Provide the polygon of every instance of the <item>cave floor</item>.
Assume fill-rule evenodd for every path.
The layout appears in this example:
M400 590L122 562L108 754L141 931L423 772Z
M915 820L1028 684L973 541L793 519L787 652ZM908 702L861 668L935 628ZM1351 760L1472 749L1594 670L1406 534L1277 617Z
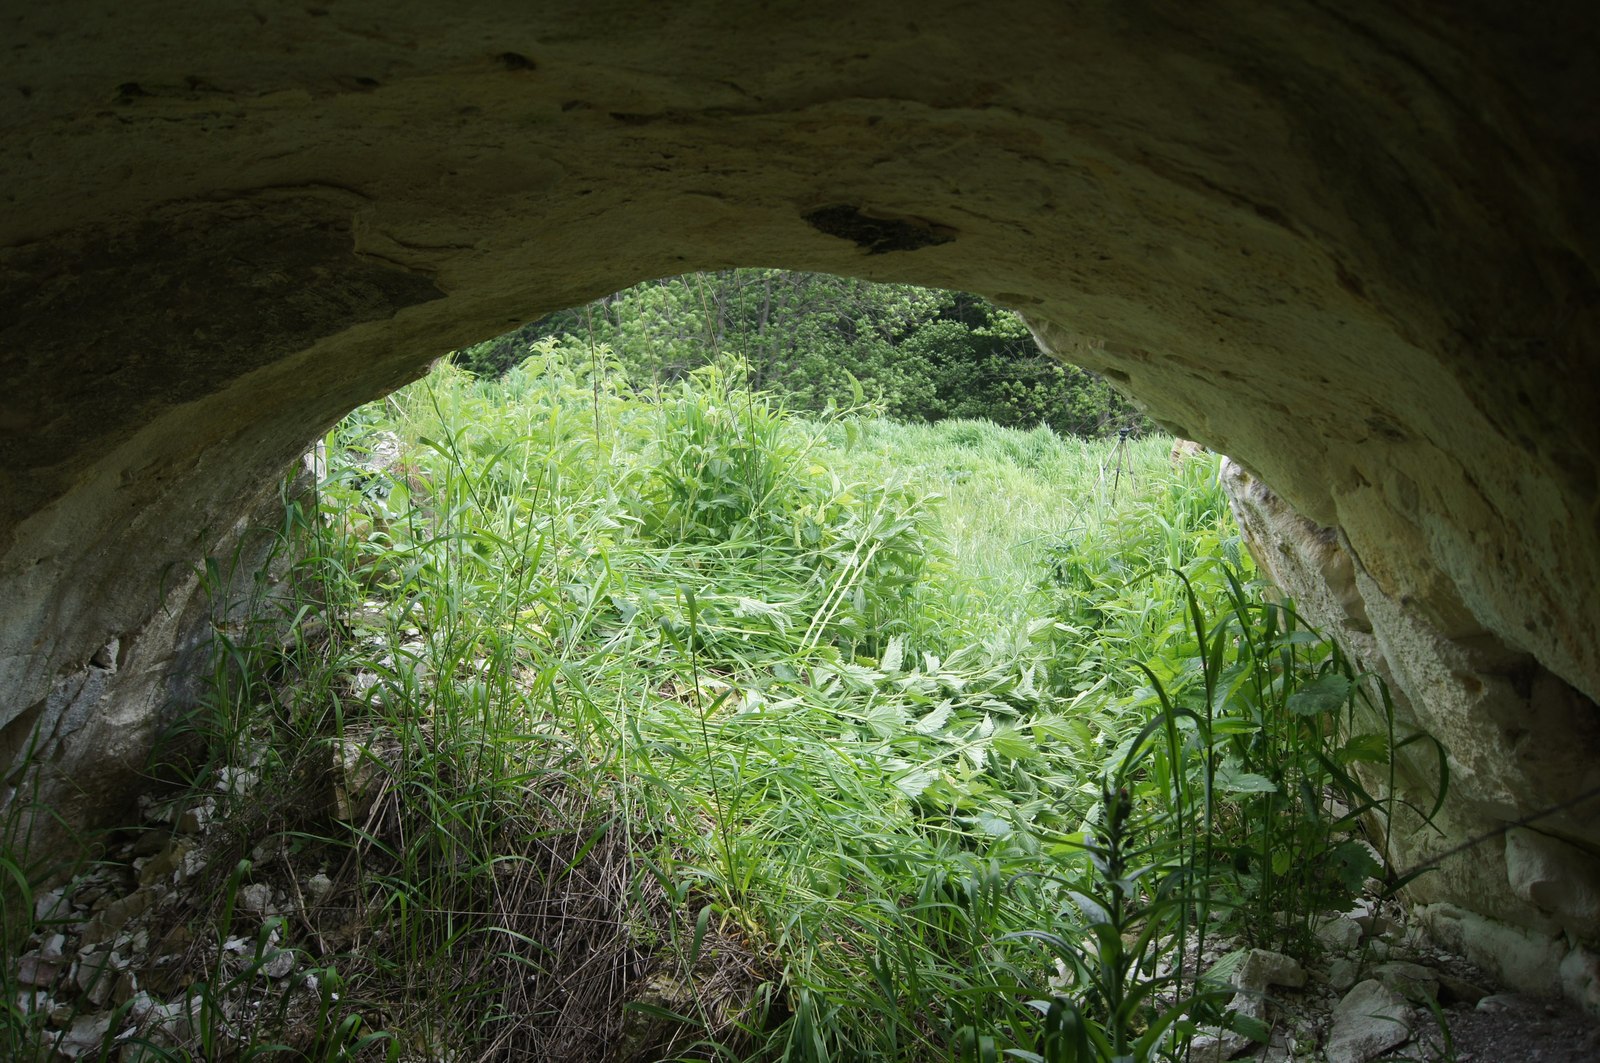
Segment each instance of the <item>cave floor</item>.
M249 773L235 773L218 781L219 797L174 802L150 794L139 801L143 823L112 834L101 859L63 885L35 896L36 930L8 965L6 984L19 989L18 1012L31 1026L38 1060L187 1058L162 1052L200 1052L192 1058L231 1058L266 1036L297 1051L322 1047L339 1000L340 976L329 974L336 962L370 970L388 960L355 955L364 950L381 953L389 939L380 926L394 914L361 911L350 863L329 846L308 845L268 817L216 814L229 790L238 795L254 782ZM1569 1006L1507 993L1473 964L1428 942L1400 904L1367 898L1346 914L1329 913L1315 930L1319 944L1298 960L1264 954L1292 972L1300 987L1234 985L1265 1000L1258 1013L1271 1033L1267 1044L1223 1041L1196 1058L1271 1061L1305 1060L1590 1063L1600 1058L1600 1023ZM616 1018L539 1039L566 1047L527 1058L627 1059L641 1063L659 1057L636 1046L673 1042ZM1399 1003L1394 1035L1341 1031L1340 1003L1366 987ZM1209 941L1202 961L1220 971L1249 953L1237 941ZM365 1008L363 1033L403 1018L379 1005ZM453 1058L424 1043L411 1045L403 1059ZM721 942L734 967L753 970L749 956ZM653 984L642 965L627 1000L640 1001L640 986ZM747 977L741 991L753 994L757 986ZM610 1002L621 1013L623 997Z

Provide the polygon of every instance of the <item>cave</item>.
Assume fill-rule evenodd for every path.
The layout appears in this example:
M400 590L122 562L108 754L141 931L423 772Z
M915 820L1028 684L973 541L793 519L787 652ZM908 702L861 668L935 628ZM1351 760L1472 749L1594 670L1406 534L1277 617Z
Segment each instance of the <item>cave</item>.
M1235 503L1265 567L1397 690L1409 718L1448 745L1454 775L1445 833L1397 839L1417 862L1472 843L1414 888L1439 930L1493 963L1512 984L1600 1007L1600 540L1600 221L1587 200L1600 181L1600 131L1594 116L1600 9L1563 1L1531 17L1500 5L1324 4L875 4L563 3L528 11L335 1L299 7L67 2L9 13L0 335L6 390L0 421L0 759L9 767L4 799L48 808L39 829L100 823L125 797L201 653L206 609L196 561L250 549L240 534L274 505L281 471L341 414L420 375L436 356L643 279L734 265L772 265L974 291L1021 312L1047 349L1116 381L1170 431L1232 456Z

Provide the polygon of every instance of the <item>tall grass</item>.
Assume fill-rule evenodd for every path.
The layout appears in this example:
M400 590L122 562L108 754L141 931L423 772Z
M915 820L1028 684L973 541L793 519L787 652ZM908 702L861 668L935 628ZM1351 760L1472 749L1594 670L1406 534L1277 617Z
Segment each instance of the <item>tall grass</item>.
M294 633L271 663L238 654L220 671L209 751L221 761L270 746L284 806L280 828L329 866L334 890L307 922L321 937L301 944L345 991L300 1026L295 1053L459 1053L455 1058L777 1059L1148 1058L1174 1055L1213 1002L1187 957L1193 935L1226 921L1276 942L1373 870L1365 848L1344 839L1358 816L1384 810L1359 784L1354 766L1388 756L1397 736L1360 734L1351 706L1377 688L1251 582L1209 460L1172 466L1162 439L1093 445L971 422L899 426L855 410L807 422L740 388L738 368L710 367L666 390L639 395L603 359L546 346L500 382L480 383L447 368L349 419L331 434L319 506L292 523L302 557L282 606ZM307 805L308 764L333 765L336 800ZM232 909L212 906L194 918L231 921Z

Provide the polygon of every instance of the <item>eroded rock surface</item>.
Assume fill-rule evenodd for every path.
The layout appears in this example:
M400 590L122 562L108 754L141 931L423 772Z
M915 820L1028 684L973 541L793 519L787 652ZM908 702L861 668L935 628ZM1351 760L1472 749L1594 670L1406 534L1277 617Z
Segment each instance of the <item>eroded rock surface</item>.
M199 559L230 556L241 518L305 444L346 410L417 375L437 354L643 278L731 264L776 265L972 289L1023 310L1047 345L1129 387L1173 430L1241 459L1342 547L1354 581L1328 606L1377 645L1401 689L1462 761L1448 826L1458 840L1486 821L1507 822L1582 788L1569 752L1590 742L1600 684L1600 407L1597 150L1592 109L1600 10L1556 3L1532 19L1495 4L1012 4L1003 17L975 4L559 3L527 8L364 1L280 8L66 1L8 14L0 152L7 208L0 220L0 602L0 752L10 764L30 746L50 748L55 780L39 797L84 822L119 786L68 789L110 755L132 764L200 621ZM1436 895L1559 932L1567 901L1459 870L1432 878ZM1584 850L1595 817L1576 814L1532 828Z
M1405 604L1386 597L1338 529L1322 527L1298 514L1245 469L1230 461L1222 472L1235 516L1261 568L1296 601L1300 611L1389 684L1398 738L1421 732L1437 737L1449 752L1448 800L1431 826L1421 822L1416 810L1431 809L1441 780L1432 744L1417 742L1403 750L1395 790L1406 802L1390 836L1401 871L1437 863L1410 887L1409 895L1425 904L1424 919L1442 939L1518 987L1545 993L1561 992L1590 1007L1594 993L1579 960L1563 968L1565 958L1595 945L1600 907L1600 733L1595 706L1525 653L1510 650L1488 630L1445 634ZM1364 726L1383 734L1387 722L1374 715ZM1382 793L1388 779L1374 776L1368 783Z

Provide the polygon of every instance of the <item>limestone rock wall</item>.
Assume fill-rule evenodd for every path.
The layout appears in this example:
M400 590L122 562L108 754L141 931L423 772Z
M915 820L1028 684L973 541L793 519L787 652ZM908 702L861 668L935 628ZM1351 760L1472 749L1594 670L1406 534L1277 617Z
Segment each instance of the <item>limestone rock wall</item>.
M1386 594L1355 556L1342 532L1307 521L1240 465L1227 461L1223 477L1235 517L1261 570L1295 600L1300 613L1346 649L1361 667L1383 676L1393 697L1398 736L1424 732L1440 740L1449 752L1449 778L1442 781L1432 746L1415 743L1402 755L1394 789L1404 802L1389 835L1400 871L1436 864L1407 890L1438 934L1516 984L1547 993L1559 992L1600 1013L1600 987L1593 969L1600 945L1600 720L1594 705L1526 653L1510 650L1488 630L1448 635ZM1451 798L1430 825L1415 812L1430 808L1443 781ZM1367 780L1374 793L1386 792L1387 777ZM1382 734L1387 722L1375 716L1364 726ZM1561 735L1560 741L1539 741L1537 735Z
M976 290L1022 310L1049 347L1121 382L1179 433L1241 458L1299 512L1338 533L1361 591L1375 633L1417 640L1415 689L1449 686L1460 671L1492 690L1531 683L1567 706L1531 714L1515 747L1536 758L1568 741L1600 692L1600 372L1600 219L1588 202L1600 174L1593 106L1600 8L1557 0L1532 17L1485 0L1440 7L1401 0L1197 4L1021 0L998 8L948 0L753 4L588 0L522 5L353 0L295 6L65 0L8 11L0 122L0 369L0 752L16 754L43 720L40 740L87 766L107 747L91 722L135 711L173 656L193 596L181 576L208 554L225 556L241 515L307 442L348 409L415 376L439 353L647 277L734 264L789 266ZM1543 800L1532 773L1496 762L1477 757L1457 791L1465 806L1523 811Z

